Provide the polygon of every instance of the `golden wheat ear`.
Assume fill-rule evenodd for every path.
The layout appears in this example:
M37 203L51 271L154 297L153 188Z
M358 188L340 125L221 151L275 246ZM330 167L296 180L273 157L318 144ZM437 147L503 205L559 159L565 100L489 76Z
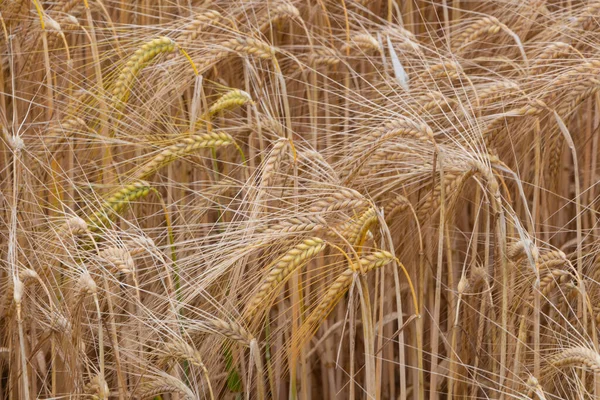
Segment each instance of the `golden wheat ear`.
M320 238L314 237L305 240L291 249L275 263L261 283L257 292L248 303L244 315L249 322L254 321L259 311L267 306L268 300L274 296L276 292L286 281L289 276L297 270L300 266L319 253L326 247L326 243Z
M595 350L583 347L574 347L572 348L568 348L560 352L549 360L549 364L554 367L580 367L588 369L595 373L600 372L600 354Z
M362 270L365 274L373 270L384 266L394 261L395 257L390 253L385 251L381 251L366 255L359 260L359 265L347 269L339 275L329 287L320 301L306 319L301 327L300 331L304 336L300 339L304 342L312 336L311 332L316 331L321 323L334 308L349 289L353 281L355 274Z

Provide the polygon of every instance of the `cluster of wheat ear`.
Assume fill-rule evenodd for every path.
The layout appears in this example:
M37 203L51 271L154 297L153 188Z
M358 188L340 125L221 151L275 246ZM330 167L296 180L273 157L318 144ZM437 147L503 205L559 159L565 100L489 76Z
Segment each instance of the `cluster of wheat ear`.
M600 394L600 0L515 0L267 0L3 0L0 11L0 399L352 399L593 399Z

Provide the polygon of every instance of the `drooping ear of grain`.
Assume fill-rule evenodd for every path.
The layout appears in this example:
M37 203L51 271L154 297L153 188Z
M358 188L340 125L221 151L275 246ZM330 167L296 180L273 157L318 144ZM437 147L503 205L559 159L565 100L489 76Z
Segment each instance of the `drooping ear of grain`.
M261 283L257 292L248 303L245 314L248 320L252 321L260 310L260 308L265 306L268 299L274 295L274 291L278 289L296 269L323 250L326 245L322 239L315 237L305 240L291 249L275 263Z
M455 51L476 40L485 35L497 34L501 29L501 24L496 17L484 17L469 26L458 36L454 40L452 46Z
M582 347L572 347L574 348L569 348L562 351L551 359L550 364L556 367L582 367L590 369L592 372L596 373L600 372L600 355L595 350Z
M146 179L163 167L180 158L202 148L213 148L228 145L234 143L234 139L228 134L224 132L210 132L212 133L189 135L185 135L179 139L176 143L166 148L138 168L134 173L135 179Z
M359 269L359 266L354 266L341 273L331 285L321 300L314 309L304 323L307 329L314 329L333 309L338 302L345 294L352 283L353 278ZM395 260L395 257L389 252L382 251L367 255L360 259L360 267L365 273L383 266Z
M170 38L162 37L150 41L141 46L129 59L120 72L113 85L112 93L113 99L113 106L118 110L122 110L129 98L133 84L140 71L161 53L168 53L175 50L175 43Z
M129 203L145 196L150 192L150 186L148 182L142 181L138 181L125 186L108 197L99 208L101 209L88 217L87 224L90 230L96 230L102 227L116 215L122 211Z

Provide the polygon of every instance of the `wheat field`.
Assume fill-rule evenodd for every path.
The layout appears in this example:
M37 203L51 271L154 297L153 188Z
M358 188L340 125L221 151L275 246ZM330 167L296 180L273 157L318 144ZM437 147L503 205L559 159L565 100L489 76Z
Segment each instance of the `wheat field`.
M600 226L597 219L600 206L600 0L2 0L0 12L0 399L299 399L600 399Z

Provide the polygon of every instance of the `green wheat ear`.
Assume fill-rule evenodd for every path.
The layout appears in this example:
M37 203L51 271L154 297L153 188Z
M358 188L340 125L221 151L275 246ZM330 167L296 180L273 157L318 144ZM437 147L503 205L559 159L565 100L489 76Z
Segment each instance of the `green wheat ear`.
M196 128L201 127L204 121L209 121L216 115L221 112L235 109L248 104L253 104L253 101L250 95L245 91L238 89L234 89L224 94L211 105L208 110L196 123Z
M117 215L124 210L129 203L144 197L149 193L151 188L149 183L145 181L138 181L123 187L108 197L103 203L99 211L96 212L88 218L87 223L91 231L97 230L104 226Z
M141 70L160 54L173 52L176 47L174 41L167 37L161 37L150 41L141 46L129 59L121 71L114 84L112 92L113 98L113 105L118 111L123 109L130 95L134 80Z
M147 162L141 165L135 173L136 179L146 179L161 168L182 157L202 148L213 148L235 144L235 141L232 136L224 132L214 132L194 135L184 135L174 144L166 148Z

